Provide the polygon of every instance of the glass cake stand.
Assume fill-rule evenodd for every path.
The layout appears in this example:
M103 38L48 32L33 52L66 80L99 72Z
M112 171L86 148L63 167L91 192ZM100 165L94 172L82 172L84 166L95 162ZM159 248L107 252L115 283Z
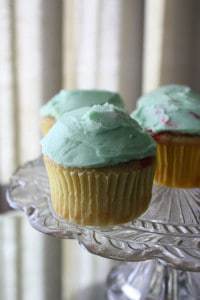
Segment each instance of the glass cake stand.
M11 179L10 185L7 192L7 199L11 207L24 211L30 223L36 230L57 237L67 239L75 239L91 253L105 257L125 262L114 268L109 275L107 279L108 290L107 295L109 300L158 300L171 300L182 299L186 300L200 299L200 254L200 189L174 189L161 186L154 186L151 204L146 213L136 220L126 224L104 228L88 226L84 227L69 223L56 217L51 210L49 203L50 196L47 175L41 157L28 163L18 169Z

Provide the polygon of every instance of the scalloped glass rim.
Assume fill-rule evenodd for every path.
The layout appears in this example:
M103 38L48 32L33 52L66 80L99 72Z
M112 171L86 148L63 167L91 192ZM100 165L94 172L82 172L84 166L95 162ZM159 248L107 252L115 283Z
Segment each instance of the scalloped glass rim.
M84 227L70 223L58 218L54 215L49 207L50 196L47 175L41 157L33 161L27 163L16 171L11 180L7 195L8 202L13 208L21 210L25 212L32 226L39 231L61 238L75 238L91 252L103 256L120 260L133 261L155 258L163 259L173 266L195 271L200 269L200 189L172 189L161 186L154 186L152 199L150 207L144 215L132 222L115 226L105 227L94 227L90 226Z

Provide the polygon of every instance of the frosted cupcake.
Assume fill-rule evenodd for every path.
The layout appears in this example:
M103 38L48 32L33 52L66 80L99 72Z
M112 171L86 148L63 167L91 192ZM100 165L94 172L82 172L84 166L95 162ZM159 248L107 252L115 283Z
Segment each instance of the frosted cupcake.
M155 144L152 138L146 133L141 128L133 119L123 111L112 105L108 104L96 105L90 108L87 107L64 114L56 123L50 131L42 140L42 150L50 184L52 208L57 215L72 222L84 225L103 225L118 224L130 221L143 213L147 208L150 201L152 185L154 173L155 149Z
M57 119L67 112L83 107L89 107L93 105L108 103L112 104L120 108L124 108L123 102L119 94L113 92L101 90L61 90L58 94L53 97L50 101L41 108L40 113L42 118L41 123L41 130L43 135L47 134L49 130L53 125Z
M137 108L131 115L142 127L149 131L156 141L158 146L157 149L157 166L155 176L155 182L159 184L171 187L190 188L200 186L200 95L193 91L188 86L176 85L170 85L161 87L154 91L141 97L138 102Z

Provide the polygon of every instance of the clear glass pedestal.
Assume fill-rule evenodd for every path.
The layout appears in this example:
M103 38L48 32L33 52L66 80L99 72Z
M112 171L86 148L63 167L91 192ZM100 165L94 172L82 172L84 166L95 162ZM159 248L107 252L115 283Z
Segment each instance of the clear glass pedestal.
M190 272L174 269L163 262L158 260L150 260L150 261L126 263L121 264L113 269L109 275L107 281L107 295L109 300L181 300L195 300L200 299L200 290L199 286L200 280L200 274L195 272Z
M24 211L31 225L36 229L42 232L56 237L77 239L80 244L93 254L126 262L113 269L107 279L108 293L108 300L132 300L155 299L186 300L200 299L200 246L200 189L172 189L161 186L154 186L151 204L146 213L136 220L126 224L106 228L89 226L83 227L57 218L51 209L49 188L47 176L41 157L26 164L18 169L11 179L10 185L7 194L7 200L13 208Z

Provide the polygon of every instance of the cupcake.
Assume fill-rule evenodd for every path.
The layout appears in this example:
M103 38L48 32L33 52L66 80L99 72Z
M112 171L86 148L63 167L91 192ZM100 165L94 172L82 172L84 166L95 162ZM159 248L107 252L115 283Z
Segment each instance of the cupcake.
M155 151L156 147L152 138L126 113L113 105L107 103L103 105L97 105L90 107L81 108L65 114L60 118L46 136L41 140L44 161L48 175L51 193L51 206L55 214L60 217L69 221L83 225L92 225L103 226L127 222L141 215L147 208L150 201L155 165Z
M154 91L141 97L138 102L137 108L131 115L142 127L149 131L157 143L157 165L155 175L155 182L158 184L165 185L170 187L187 188L200 187L200 109L200 95L193 91L188 86L176 85L170 85L161 87Z
M89 107L96 104L103 104L107 102L116 106L120 108L124 108L123 102L119 94L113 92L101 90L73 90L69 91L65 90L61 90L58 94L53 97L50 101L41 108L40 113L42 118L41 121L41 130L43 135L47 134L49 130L53 125L57 119L67 112L83 107Z

